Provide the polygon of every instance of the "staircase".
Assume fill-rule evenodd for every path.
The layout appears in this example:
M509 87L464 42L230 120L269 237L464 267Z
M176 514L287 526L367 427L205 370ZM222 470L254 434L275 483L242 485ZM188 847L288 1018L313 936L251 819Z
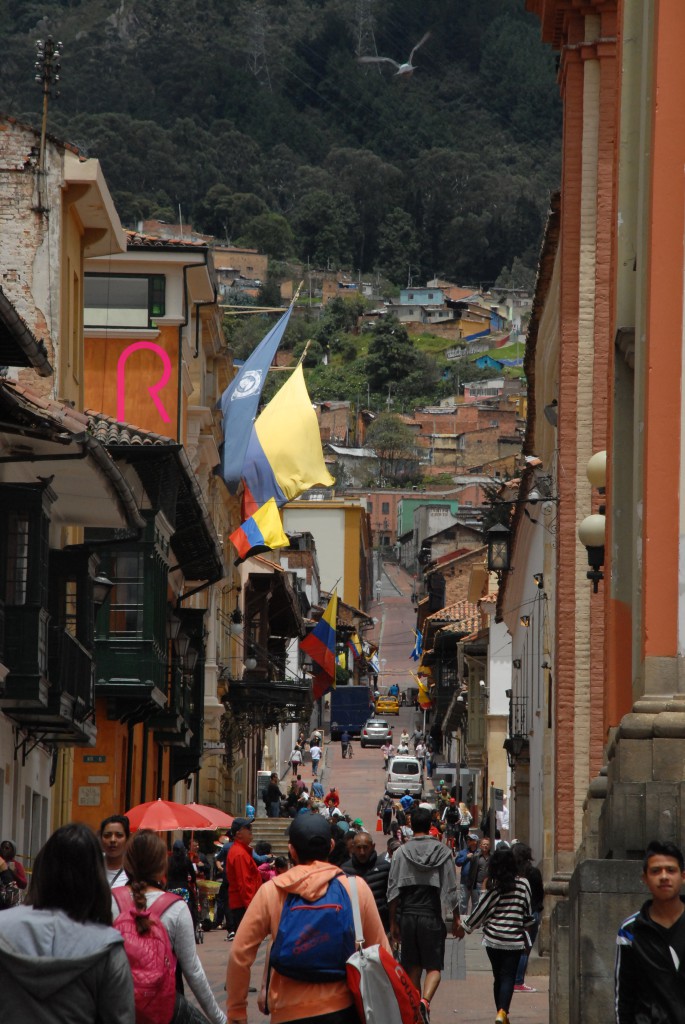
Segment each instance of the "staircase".
M271 851L273 856L288 856L288 845L287 832L292 822L292 818L278 818L260 817L254 819L252 823L253 849L258 842L265 841L271 843Z

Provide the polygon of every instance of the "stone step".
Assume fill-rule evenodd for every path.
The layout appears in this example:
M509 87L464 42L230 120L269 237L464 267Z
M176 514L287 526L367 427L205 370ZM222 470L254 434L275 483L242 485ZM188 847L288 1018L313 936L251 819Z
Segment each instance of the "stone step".
M273 856L288 856L288 845L287 832L292 822L290 818L264 818L255 818L252 824L253 846L262 841L270 842Z

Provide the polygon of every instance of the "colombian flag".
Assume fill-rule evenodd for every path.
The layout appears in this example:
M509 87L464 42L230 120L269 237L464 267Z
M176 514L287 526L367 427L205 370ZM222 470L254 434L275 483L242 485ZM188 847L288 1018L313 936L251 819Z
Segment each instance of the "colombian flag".
M253 515L256 509L273 497L279 507L316 485L331 486L335 483L324 463L318 422L305 383L302 365L300 364L258 417L253 427L248 445L242 472L244 486L243 511L244 516Z
M239 556L236 564L257 553L276 548L289 546L289 540L283 529L279 512L275 501L272 497L237 529L230 535L230 539L237 551Z
M362 655L362 646L357 634L353 633L347 641L347 646L353 656L354 660L356 660Z
M323 615L310 634L300 642L300 649L304 651L318 664L331 681L331 686L335 680L336 660L336 638L337 608L338 600L337 591L334 591Z
M418 685L418 703L421 708L427 710L433 708L433 701L428 690L427 681L425 677L417 676L412 673Z

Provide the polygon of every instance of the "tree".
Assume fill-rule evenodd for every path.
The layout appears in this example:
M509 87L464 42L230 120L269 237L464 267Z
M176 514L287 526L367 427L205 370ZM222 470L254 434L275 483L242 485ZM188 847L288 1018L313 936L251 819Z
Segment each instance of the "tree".
M246 244L254 247L273 258L282 259L292 254L293 250L293 232L286 218L279 214L273 213L262 213L250 221L246 226L240 244Z
M419 246L414 223L409 213L405 209L395 208L388 213L378 231L378 262L390 280L397 284L403 285L407 279L410 267L417 265L419 257Z
M399 382L415 368L417 356L416 351L406 329L395 317L387 316L379 320L373 331L366 364L368 379L373 390L383 392L389 384Z
M369 427L366 433L365 445L376 453L380 461L381 478L386 483L398 483L411 473L412 465L416 460L415 434L400 417L392 413L381 413Z

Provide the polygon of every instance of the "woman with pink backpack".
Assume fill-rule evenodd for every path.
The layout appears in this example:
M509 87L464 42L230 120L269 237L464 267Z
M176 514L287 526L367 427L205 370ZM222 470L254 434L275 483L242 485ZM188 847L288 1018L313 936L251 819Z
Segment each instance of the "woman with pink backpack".
M216 1002L197 954L193 921L187 905L181 897L164 891L167 863L166 847L160 837L150 830L140 830L130 838L124 857L124 868L129 880L128 885L111 891L116 927L124 937L124 945L131 967L136 1008L136 1024L222 1024L226 1024L226 1016ZM176 988L176 963L204 1012L193 1007Z

